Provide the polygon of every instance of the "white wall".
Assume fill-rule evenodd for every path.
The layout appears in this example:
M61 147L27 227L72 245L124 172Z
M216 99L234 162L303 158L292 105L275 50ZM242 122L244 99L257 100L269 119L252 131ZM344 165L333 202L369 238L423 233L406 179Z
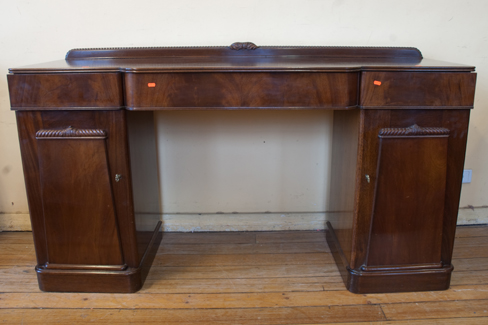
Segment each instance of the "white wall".
M363 46L417 46L425 57L477 66L478 77L475 109L472 113L466 167L473 169L473 182L463 186L461 206L488 206L488 169L484 162L488 161L487 139L488 67L488 1L418 0L402 1L380 0L358 1L277 0L243 1L216 0L198 1L185 0L173 1L128 0L108 1L22 1L0 0L0 70L6 74L9 67L62 59L69 48L86 47L207 45L228 45L236 41L251 41L259 45L340 45ZM330 128L330 112L206 112L166 112L158 114L160 155L164 213L265 212L320 212L326 210L328 157ZM0 79L0 211L3 215L3 228L20 229L20 221L28 212L23 180L14 113L9 110L6 77ZM485 210L479 210L478 217L484 218Z

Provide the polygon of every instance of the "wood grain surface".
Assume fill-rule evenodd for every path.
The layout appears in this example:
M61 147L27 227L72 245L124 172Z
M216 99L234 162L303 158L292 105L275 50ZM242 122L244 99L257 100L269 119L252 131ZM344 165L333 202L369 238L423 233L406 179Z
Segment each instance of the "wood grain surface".
M274 109L292 108L296 109L303 108L311 109L318 108L340 109L355 108L358 101L358 73L282 73L205 73L191 74L185 73L149 74L141 74L129 73L125 74L126 100L127 109L136 110L195 109L216 109L257 108Z
M435 108L440 107L444 108L453 107L457 108L462 107L469 108L473 106L474 100L474 94L476 79L476 74L472 73L461 74L457 73L419 73L403 72L399 73L389 72L364 72L361 77L361 94L365 94L361 98L360 104L363 108L396 107L414 106Z
M12 75L8 75L10 99L12 109L17 110L30 110L42 108L67 110L81 107L95 109L119 109L123 106L122 85L121 75L117 73L82 73L80 74L44 74L38 75L34 74Z

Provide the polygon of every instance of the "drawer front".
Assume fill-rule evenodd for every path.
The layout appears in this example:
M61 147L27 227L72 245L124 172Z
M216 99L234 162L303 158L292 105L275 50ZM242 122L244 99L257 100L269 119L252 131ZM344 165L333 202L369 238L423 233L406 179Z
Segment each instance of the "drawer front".
M206 109L261 108L273 109L326 108L352 108L357 106L358 73L271 73L264 72L260 73L167 73L163 74L137 73L126 73L126 104L129 109Z
M108 109L120 109L123 105L123 99L122 80L119 73L79 73L65 74L61 73L59 74L20 74L8 75L8 80L11 106L13 110L52 109Z
M455 108L469 108L473 107L476 77L476 73L420 72L363 72L361 80L361 86L360 105L364 108L379 108L383 106L394 108L390 106L417 106L424 108L431 106L442 108L452 106Z

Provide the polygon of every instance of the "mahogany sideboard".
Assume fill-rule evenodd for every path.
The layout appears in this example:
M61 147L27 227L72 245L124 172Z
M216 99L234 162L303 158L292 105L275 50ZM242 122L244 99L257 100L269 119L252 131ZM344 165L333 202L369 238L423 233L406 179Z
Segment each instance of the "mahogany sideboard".
M140 151L140 144L154 146L153 110L334 110L333 126L331 190L326 237L348 290L357 293L393 292L448 289L453 268L451 263L461 186L470 110L473 106L476 78L473 67L424 59L417 48L329 47L259 47L252 43L235 43L228 47L194 47L75 49L68 52L64 60L11 69L8 78L11 106L16 113L24 173L37 258L36 268L40 289L45 291L100 292L134 292L140 289L162 238L159 214L143 213L151 193L158 192L155 153ZM135 155L148 155L143 159L133 159Z

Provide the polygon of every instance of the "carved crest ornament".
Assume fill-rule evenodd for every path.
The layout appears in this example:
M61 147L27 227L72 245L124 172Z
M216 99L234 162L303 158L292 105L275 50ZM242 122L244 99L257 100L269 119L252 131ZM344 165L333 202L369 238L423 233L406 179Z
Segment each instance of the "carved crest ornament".
M241 49L248 50L254 50L260 47L251 42L236 42L230 45L230 49L235 50L243 50Z

